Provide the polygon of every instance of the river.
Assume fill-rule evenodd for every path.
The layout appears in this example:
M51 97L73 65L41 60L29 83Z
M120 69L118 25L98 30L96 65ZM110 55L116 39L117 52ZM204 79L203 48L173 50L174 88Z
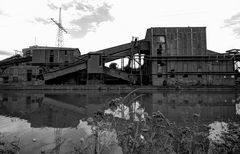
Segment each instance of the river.
M87 118L94 116L94 112L107 108L108 102L114 98L121 96L123 97L127 95L127 92L115 91L60 91L0 91L0 131L4 136L8 140L20 139L20 153L28 154L39 153L46 151L64 153L69 153L73 151L74 147L77 147L81 140L89 135L91 130L86 121ZM193 121L193 115L196 114L200 115L199 122L203 124L210 124L216 121L225 122L236 121L240 110L240 93L232 90L216 91L179 91L147 91L137 92L135 96L142 95L138 99L141 105L148 114L152 114L153 112L160 111L171 121L176 123L179 126L184 126L191 125ZM56 150L55 146L58 138L64 139L64 142Z

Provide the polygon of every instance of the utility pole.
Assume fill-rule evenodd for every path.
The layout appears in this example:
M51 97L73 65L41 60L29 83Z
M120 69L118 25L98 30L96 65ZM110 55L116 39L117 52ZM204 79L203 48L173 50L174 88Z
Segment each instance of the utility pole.
M52 18L50 19L58 26L57 41L57 46L59 47L63 47L64 43L63 35L63 31L66 33L68 33L64 27L62 25L61 11L61 7L59 10L59 21L58 22L56 21Z
M50 19L58 26L57 41L57 46L59 47L63 47L64 44L63 31L66 33L67 33L66 29L62 26L62 22L61 11L61 7L59 10L59 21L58 22L56 21L52 18ZM58 52L58 64L59 62L59 50Z

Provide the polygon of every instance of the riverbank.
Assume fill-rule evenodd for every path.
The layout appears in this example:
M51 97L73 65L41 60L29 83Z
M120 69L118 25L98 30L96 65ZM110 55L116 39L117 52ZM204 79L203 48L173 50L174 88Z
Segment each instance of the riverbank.
M130 91L136 89L142 90L146 91L144 90L195 90L199 91L206 90L212 91L225 90L240 90L240 86L180 86L167 86L163 87L155 86L139 86L119 85L104 85L98 84L100 85L0 85L0 90L94 90L111 91L111 90Z

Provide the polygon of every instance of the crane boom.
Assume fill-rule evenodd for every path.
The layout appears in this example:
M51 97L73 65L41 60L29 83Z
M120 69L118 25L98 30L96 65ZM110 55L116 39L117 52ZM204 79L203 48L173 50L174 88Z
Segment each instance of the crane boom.
M61 11L61 7L59 10L59 21L58 22L53 19L55 18L50 18L52 21L53 22L58 26L57 41L57 46L59 47L63 47L64 43L63 32L68 33L67 31L62 25Z
M68 33L64 27L59 23L57 22L52 18L50 18L58 27L66 33Z

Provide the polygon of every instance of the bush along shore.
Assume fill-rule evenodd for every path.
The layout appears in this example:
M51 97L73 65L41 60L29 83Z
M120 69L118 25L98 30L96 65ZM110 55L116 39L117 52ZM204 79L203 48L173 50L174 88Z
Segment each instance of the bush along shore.
M20 150L19 143L20 145L20 139L16 137L14 137L14 138L10 140L5 137L5 135L0 133L0 154L18 154Z
M199 125L200 114L194 114L193 117L194 121L192 125L188 127L177 127L175 123L169 121L160 111L152 113L152 116L145 112L137 98L142 97L134 95L130 100L129 98L133 92L122 98L123 97L116 98L107 103L106 110L100 110L96 112L94 117L87 118L87 121L92 131L92 135L85 139L82 139L78 147L74 148L74 153L92 153L101 154L105 153L124 154L160 154L169 153L173 154L177 153L182 154L186 154L191 153L198 154L207 153L205 154L232 153L240 153L240 124L235 122L230 122L226 123L217 121L208 125Z

